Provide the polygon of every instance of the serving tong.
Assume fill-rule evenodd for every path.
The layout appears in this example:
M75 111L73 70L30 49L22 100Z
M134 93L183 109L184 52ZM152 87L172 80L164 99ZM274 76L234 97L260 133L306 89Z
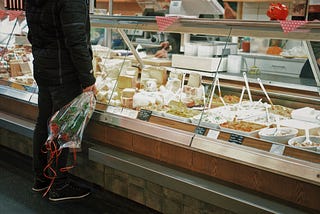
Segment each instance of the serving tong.
M300 144L305 145L312 145L312 141L310 140L310 136L309 129L305 129L305 138L306 136L305 140Z

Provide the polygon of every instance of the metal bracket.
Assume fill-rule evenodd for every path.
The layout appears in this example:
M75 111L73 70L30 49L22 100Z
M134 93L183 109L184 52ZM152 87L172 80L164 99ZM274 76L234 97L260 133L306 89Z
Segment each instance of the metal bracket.
M310 63L310 65L312 69L318 89L319 95L320 93L320 73L319 69L314 53L312 46L310 41L303 41L303 44L307 51L307 55Z
M138 65L141 70L144 68L144 65L142 60L138 53L132 44L126 33L125 33L123 29L118 28L117 30L123 39L126 44L129 48L137 60L139 64L140 65Z

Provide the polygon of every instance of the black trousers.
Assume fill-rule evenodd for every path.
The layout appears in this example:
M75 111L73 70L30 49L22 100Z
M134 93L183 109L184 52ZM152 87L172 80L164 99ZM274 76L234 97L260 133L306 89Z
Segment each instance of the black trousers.
M38 99L38 115L33 138L33 165L34 169L35 177L42 179L44 179L43 169L47 166L48 162L47 154L43 153L44 145L47 140L48 136L48 123L52 115L58 110L71 101L76 97L82 93L82 89L80 84L64 84L66 85L52 86L47 87L39 86ZM68 160L69 148L63 148L58 160L54 161L52 167L57 174L55 181L55 183L63 183L67 177L67 172L62 172L58 169L64 168L67 164Z

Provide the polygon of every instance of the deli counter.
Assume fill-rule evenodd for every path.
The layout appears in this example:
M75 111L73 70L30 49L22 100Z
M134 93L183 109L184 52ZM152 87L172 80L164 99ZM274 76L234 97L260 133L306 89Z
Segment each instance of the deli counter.
M290 213L319 212L320 178L320 133L319 109L320 101L319 69L314 71L315 80L302 79L292 76L248 72L234 73L190 69L167 64L167 61L152 60L153 65L147 60L125 55L121 56L108 47L94 47L94 63L99 91L96 108L84 136L85 141L91 142L87 152L89 160L145 179L183 194L236 213L260 212L271 213ZM278 22L234 21L181 18L164 31L168 33L201 34L229 37L241 37L245 36L284 39L303 40L306 48L310 47L310 41L319 41L320 27L319 23L308 23L303 28L309 30L308 34L301 32L283 33ZM37 113L37 89L30 79L26 78L28 71L21 69L15 70L13 65L13 72L25 74L0 79L1 130L7 129L30 138ZM121 34L122 29L136 29L154 32L158 31L155 18L151 17L107 17L91 16L92 26L110 28ZM285 128L296 131L291 138L282 139L281 130ZM303 141L297 141L309 134L313 145L303 145ZM159 211L165 211L143 201L138 201ZM309 51L307 56L312 63L314 57ZM213 60L223 63L222 55ZM132 44L132 39L125 37L126 43ZM263 131L273 131L263 137ZM304 63L298 58L297 63ZM27 45L21 47L27 50Z

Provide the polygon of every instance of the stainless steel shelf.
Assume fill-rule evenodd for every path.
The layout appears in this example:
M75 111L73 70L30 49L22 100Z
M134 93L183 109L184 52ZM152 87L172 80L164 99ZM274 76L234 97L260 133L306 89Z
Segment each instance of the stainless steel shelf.
M320 41L320 23L310 22L300 27L297 31L286 33L283 32L281 25L278 21L259 21L237 20L205 19L185 18L181 18L176 22L167 28L164 32L181 33L202 34L220 36L243 36L267 38L290 39L316 41ZM130 29L137 29L145 31L159 31L155 17L133 16L111 16L91 15L91 22L92 26L98 27Z

